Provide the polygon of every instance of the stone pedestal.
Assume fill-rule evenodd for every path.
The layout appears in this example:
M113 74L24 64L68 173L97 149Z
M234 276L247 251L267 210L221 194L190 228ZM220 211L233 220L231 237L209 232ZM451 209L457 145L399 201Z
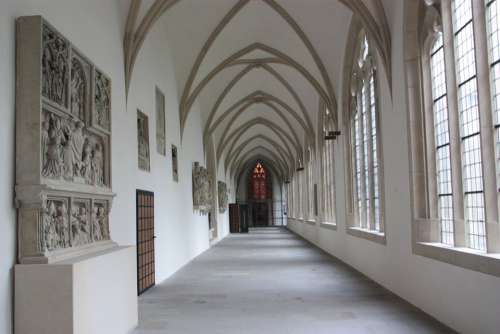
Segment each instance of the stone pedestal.
M136 267L136 247L117 247L96 253L53 264L45 264L15 265L15 334L124 334L129 332L138 325L138 317Z

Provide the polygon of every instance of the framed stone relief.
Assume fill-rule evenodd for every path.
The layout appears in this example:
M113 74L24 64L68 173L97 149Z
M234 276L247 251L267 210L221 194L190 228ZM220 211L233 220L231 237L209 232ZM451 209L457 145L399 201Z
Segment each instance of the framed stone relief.
M103 73L99 70L95 68L94 73L95 78L94 83L94 108L92 114L92 123L94 127L107 131L111 130L111 85L111 80Z
M206 168L202 166L201 167L197 161L193 165L193 209L199 211L203 216L209 213L211 209L212 205L212 182L209 176L208 172Z
M166 157L166 126L165 105L165 97L163 93L156 87L156 134L157 152L162 155Z
M219 213L225 213L227 209L228 205L228 190L227 185L226 183L222 181L218 181L218 195Z
M150 158L149 135L149 129L148 116L143 113L139 110L137 110L137 125L138 147L138 166L140 170L146 171L150 172Z
M70 44L66 39L46 23L41 26L43 36L42 39L41 59L42 85L41 89L43 98L48 103L66 110L68 109L70 71L70 66L69 62L70 56Z
M50 263L109 247L115 246L109 235L108 217L113 195L111 188L110 122L111 118L111 80L60 33L40 16L19 17L16 23L16 82L16 204L18 211L19 263ZM99 233L92 220L94 211L99 212L101 224L100 231L105 230L106 234ZM107 209L99 210L98 204Z
M172 164L172 168L173 180L176 182L178 182L179 178L178 171L178 151L176 146L174 145L173 144L171 148Z

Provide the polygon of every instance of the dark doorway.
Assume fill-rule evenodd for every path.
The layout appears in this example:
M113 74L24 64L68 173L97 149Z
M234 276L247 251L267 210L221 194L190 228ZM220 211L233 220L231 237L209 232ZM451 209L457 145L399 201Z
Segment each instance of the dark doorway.
M155 285L155 245L154 241L155 237L154 232L154 193L140 190L137 190L136 197L137 232L137 283L138 295L140 295Z
M262 227L269 226L269 206L267 202L254 202L253 205L253 216L254 226L257 227Z

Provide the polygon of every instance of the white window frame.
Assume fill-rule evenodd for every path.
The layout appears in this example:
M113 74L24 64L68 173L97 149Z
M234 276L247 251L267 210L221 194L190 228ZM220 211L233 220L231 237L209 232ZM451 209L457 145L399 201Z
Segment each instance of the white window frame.
M457 48L463 40L458 35L469 23L467 19L465 24L456 23L453 8L456 0L444 0L424 8L425 12L420 14L422 35L419 40L423 43L419 59L422 71L421 75L416 74L422 81L422 107L423 115L422 130L418 128L419 124L411 122L412 137L418 138L417 133L422 133L426 138L422 163L413 158L413 170L423 170L426 174L425 186L416 174L412 175L414 199L414 253L469 269L493 275L500 276L500 268L499 197L498 188L499 152L495 150L495 142L494 110L491 72L494 65L499 62L500 56L490 62L490 42L488 38L487 5L493 3L500 4L498 0L459 0L470 4L472 13L468 16L472 29L472 41L468 46L472 44L475 63L471 79L476 81L477 99L476 135L479 140L479 155L474 159L481 159L480 172L482 183L480 190L484 205L484 243L473 242L467 216L467 188L463 174L472 175L465 168L464 141L467 137L464 132L464 119L460 113L467 109L460 108L460 90L469 80L460 74L457 68L460 64L457 60L463 52ZM453 243L443 243L441 235L441 221L439 213L438 194L436 183L436 151L433 124L433 108L431 64L431 49L438 33L442 33L444 49L447 100L450 141L450 160L452 181L453 207ZM417 113L420 109L410 106L410 119L417 119L411 113ZM414 94L419 90L412 86L408 94ZM419 150L415 140L412 144L412 149Z
M347 176L351 183L348 189L348 197L351 202L350 207L352 211L349 216L347 228L348 234L359 237L382 244L386 244L386 233L384 221L383 170L382 162L379 91L377 83L378 79L375 57L371 48L369 40L363 29L359 29L353 55L354 62L352 65L350 81L351 92L351 100L346 127L346 133L348 137L346 141L346 151L348 155L347 164Z

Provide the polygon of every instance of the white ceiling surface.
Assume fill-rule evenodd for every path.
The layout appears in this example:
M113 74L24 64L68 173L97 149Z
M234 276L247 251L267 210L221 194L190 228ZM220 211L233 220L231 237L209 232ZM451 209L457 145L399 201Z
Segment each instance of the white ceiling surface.
M294 30L272 7L260 0L252 0L236 14L219 35L204 59L193 83L191 93L203 78L222 62L236 52L255 43L262 43L279 51L292 58L307 70L320 84L323 89L328 89L311 54ZM282 0L277 1L298 24L309 39L324 64L338 101L340 94L341 70L351 15L350 10L336 0ZM196 58L211 33L232 7L236 4L238 0L181 0L163 16L161 20L166 20L168 41L173 53L179 90L181 95ZM257 91L275 96L289 105L307 123L298 104L291 94L278 80L260 67L252 70L237 83L221 104L215 116L214 121L239 100ZM295 68L281 64L270 64L294 89L304 104L312 126L317 128L317 119L319 95L307 80ZM218 97L229 83L247 65L238 65L224 70L215 77L203 90L197 100L202 112L202 121L206 122ZM255 104L238 117L228 132L230 133L240 125L259 117L267 119L291 134L287 124L270 108L262 104ZM253 127L237 140L236 146L252 136L259 134L265 134L277 142L282 142L276 134L260 124ZM276 105L287 117L302 143L306 134L301 124L287 111L280 106ZM216 146L230 120L238 108L218 126L213 134ZM257 50L245 55L242 59L275 58L267 52ZM271 144L261 140L249 143L248 150L260 145L273 149ZM262 150L262 154L268 156L267 152Z

